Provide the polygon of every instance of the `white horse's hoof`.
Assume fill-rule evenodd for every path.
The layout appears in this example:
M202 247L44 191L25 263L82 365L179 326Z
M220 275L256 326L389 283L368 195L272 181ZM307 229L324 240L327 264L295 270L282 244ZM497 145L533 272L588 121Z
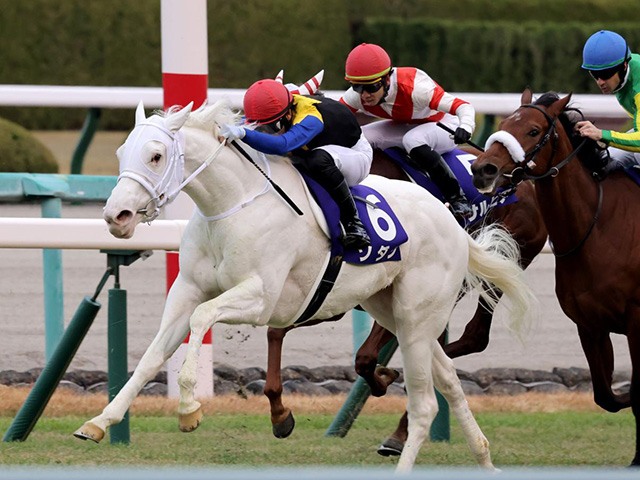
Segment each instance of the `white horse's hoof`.
M75 431L73 435L77 438L84 440L91 440L98 444L104 437L105 431L100 428L92 422L86 422L81 428Z
M185 432L189 432L193 431L198 428L201 423L203 416L202 407L200 407L193 412L189 414L179 414L179 427L180 431Z

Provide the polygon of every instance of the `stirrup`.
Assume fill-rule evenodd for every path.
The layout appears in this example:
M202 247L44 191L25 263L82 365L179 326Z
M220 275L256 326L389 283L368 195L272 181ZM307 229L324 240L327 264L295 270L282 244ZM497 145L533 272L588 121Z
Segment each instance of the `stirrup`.
M340 222L342 233L340 240L344 247L348 249L365 249L371 245L371 241L369 236L363 226L355 222L349 222L348 227L349 225L351 231L347 231L345 226Z

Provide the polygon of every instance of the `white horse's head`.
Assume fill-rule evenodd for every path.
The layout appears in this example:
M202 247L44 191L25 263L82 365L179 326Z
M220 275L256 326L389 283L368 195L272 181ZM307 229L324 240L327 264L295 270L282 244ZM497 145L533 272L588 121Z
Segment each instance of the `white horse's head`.
M133 235L136 225L142 221L151 221L159 214L159 210L163 205L172 200L171 194L184 178L184 136L180 130L187 120L191 112L193 103L164 117L155 114L146 119L142 102L136 108L134 128L116 154L120 162L118 183L111 194L104 209L104 218L108 225L110 233L118 238L129 238Z

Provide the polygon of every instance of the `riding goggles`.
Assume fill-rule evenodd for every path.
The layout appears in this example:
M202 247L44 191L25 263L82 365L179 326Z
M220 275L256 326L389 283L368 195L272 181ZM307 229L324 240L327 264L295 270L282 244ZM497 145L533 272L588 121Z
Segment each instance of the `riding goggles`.
M381 89L384 85L383 80L378 80L377 82L368 84L354 83L350 84L353 90L360 95L364 92L371 93L375 93Z
M284 118L281 118L273 122L261 125L256 126L255 130L262 133L273 134L280 132L284 126Z
M610 68L602 70L590 70L589 72L595 80L607 80L614 76L617 72L621 70L619 65Z

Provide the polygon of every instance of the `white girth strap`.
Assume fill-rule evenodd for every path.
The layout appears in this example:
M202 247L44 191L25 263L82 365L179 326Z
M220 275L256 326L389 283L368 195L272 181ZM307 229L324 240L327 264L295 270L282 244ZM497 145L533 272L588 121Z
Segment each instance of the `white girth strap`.
M525 152L518 140L511 134L503 130L501 130L492 134L487 140L485 144L485 152L489 149L493 143L497 142L502 144L507 150L515 163L523 163L525 160Z

